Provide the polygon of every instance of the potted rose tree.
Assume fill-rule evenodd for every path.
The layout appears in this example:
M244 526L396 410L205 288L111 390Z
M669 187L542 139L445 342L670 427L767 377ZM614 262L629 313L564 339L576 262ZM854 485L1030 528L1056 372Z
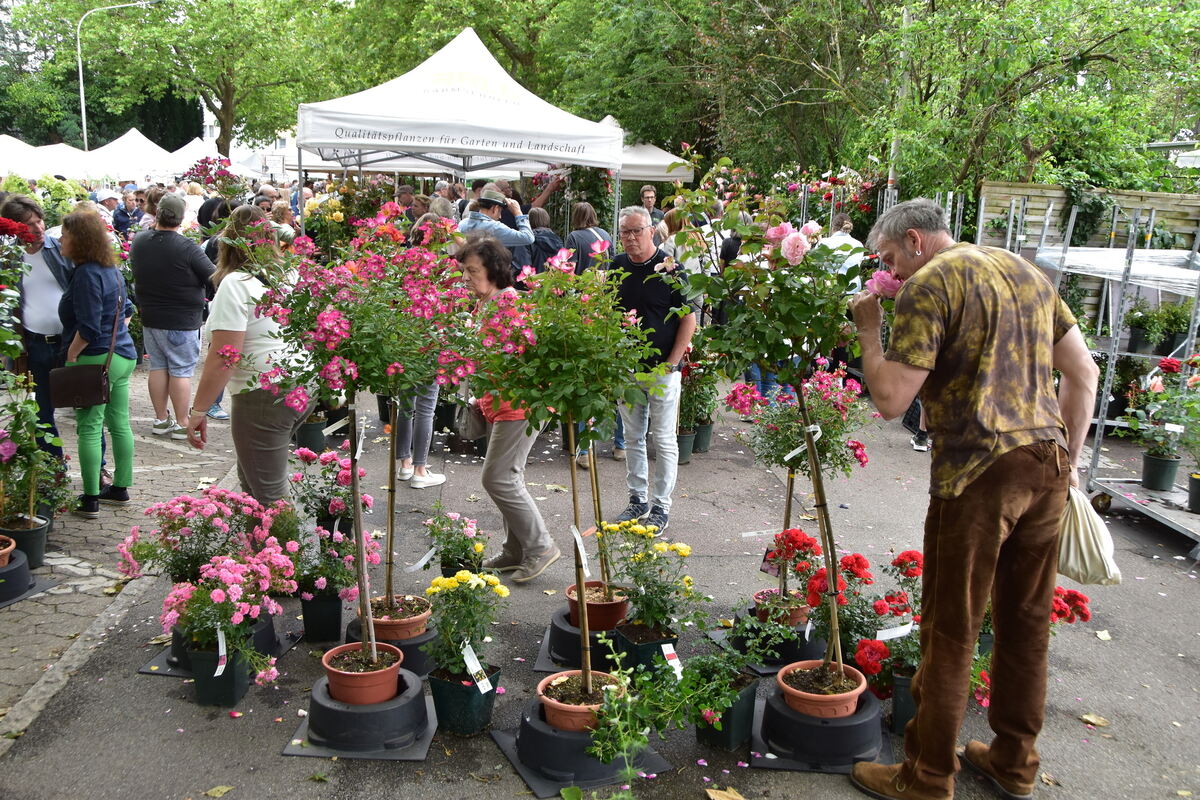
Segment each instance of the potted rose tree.
M1182 361L1165 356L1158 363L1159 374L1148 376L1143 382L1140 406L1131 409L1118 420L1127 424L1127 428L1118 430L1118 435L1136 438L1144 445L1143 458L1142 485L1148 489L1170 492L1173 488L1188 425L1195 425L1193 392L1181 373Z
M521 275L530 290L523 298L501 293L484 312L479 332L478 371L473 381L502 399L526 410L529 430L537 430L548 424L564 424L573 453L576 421L610 420L615 401L637 401L648 376L634 373L649 349L644 331L618 306L617 279L597 268L576 275L566 250L549 259L545 273ZM592 697L591 649L586 601L579 616L581 658L580 695ZM608 548L600 547L600 568L604 600L613 601ZM576 464L570 461L571 492L576 530L582 530ZM583 555L575 546L575 586L584 586ZM589 425L582 434L585 443L601 438L601 431ZM598 496L593 496L594 506L598 513Z
M790 414L782 402L762 409L763 428L756 424L752 435L769 446L755 452L761 461L788 469L783 529L789 528L794 475L798 469L811 480L827 573L837 574L836 552L823 478L838 471L829 459L841 456L859 461L866 460L860 444L854 446L843 436L854 402L847 402L843 392L853 393L854 387L834 370L805 381L807 367L845 342L846 309L855 276L839 269L847 253L818 244L820 225L811 221L796 230L791 221L799 213L792 195L764 197L751 224L742 222L742 210L750 210L739 182L727 183L732 163L723 157L712 167L697 190L679 192L684 213L698 213L715 201L718 181L725 183L726 214L713 224L727 235L737 234L742 240L741 251L753 257L721 265L713 274L687 275L685 289L691 298L704 298L722 312L727 323L704 328L704 343L727 375L738 375L750 362L777 375L782 386L800 387ZM831 625L828 650L813 679L822 691L837 692L849 683L861 689L861 674L845 665L837 627L836 591L826 593ZM766 437L760 430L779 435ZM785 667L782 675L796 671Z
M312 393L329 406L345 403L351 410L347 476L352 499L349 505L358 550L365 553L358 460L361 438L356 399L374 393L393 396L432 382L456 384L475 368L454 337L465 337L462 320L467 308L467 291L459 284L456 263L440 252L445 246L404 248L405 234L390 222L398 215L399 207L382 210L376 218L355 221L357 232L344 258L323 265L314 260L311 243L298 238L291 270L277 272L259 310L279 322L283 340L307 357L289 364L276 365L268 376L279 380L272 390L287 393L289 400L306 407ZM393 586L395 466L389 475L388 536L385 545L387 565L382 605L388 618L402 615ZM363 651L375 655L376 638L366 570L362 559L355 560Z

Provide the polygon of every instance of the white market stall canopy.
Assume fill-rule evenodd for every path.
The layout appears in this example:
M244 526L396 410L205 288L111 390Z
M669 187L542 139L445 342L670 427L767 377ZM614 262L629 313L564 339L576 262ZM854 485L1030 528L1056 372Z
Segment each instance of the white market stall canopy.
M36 147L36 161L37 175L31 175L26 177L39 177L44 174L53 175L61 175L69 179L75 179L87 177L91 174L88 164L88 153L64 143Z
M371 89L320 103L300 104L297 143L301 149L347 166L371 168L390 159L414 157L453 172L481 171L522 160L539 164L566 163L617 169L621 166L622 132L617 128L586 120L559 109L520 86L497 62L471 27L465 29L444 47L408 73Z
M172 154L153 142L135 128L130 128L125 134L103 146L85 154L88 174L93 177L106 177L117 179L133 178L138 180L155 173L169 171L165 168Z
M688 184L695 178L692 168L686 164L682 158L654 145L642 143L633 145L624 145L622 152L622 161L620 169L622 181L639 181L662 182L681 180ZM619 123L611 114L601 119L601 124L612 126L620 129ZM672 164L680 164L673 169L670 168Z

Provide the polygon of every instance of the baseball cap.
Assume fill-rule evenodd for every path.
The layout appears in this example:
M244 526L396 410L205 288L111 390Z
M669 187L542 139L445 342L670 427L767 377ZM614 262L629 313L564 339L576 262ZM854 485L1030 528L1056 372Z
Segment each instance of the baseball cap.
M120 195L110 189L102 189L97 191L96 198L98 204L110 199L120 199Z
M481 202L488 202L502 206L507 205L508 199L500 192L492 189L482 190L479 198Z
M185 201L175 194L165 194L158 202L156 217L157 222L166 227L178 227L183 221L185 210Z
M137 191L138 187L135 183L129 182L122 187L122 190L128 192Z

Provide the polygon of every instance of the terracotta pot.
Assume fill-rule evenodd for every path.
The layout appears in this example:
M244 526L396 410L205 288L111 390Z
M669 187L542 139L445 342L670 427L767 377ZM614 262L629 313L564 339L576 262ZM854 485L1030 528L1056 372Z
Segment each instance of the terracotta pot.
M796 712L819 718L832 719L847 717L853 715L857 709L859 697L867 687L865 676L858 670L848 665L843 665L843 675L856 680L856 687L849 692L833 695L814 694L797 690L784 683L783 677L795 669L811 669L819 666L824 662L818 659L814 660L794 662L781 668L776 676L776 682L783 694L786 704Z
M554 679L564 676L568 677L580 675L582 670L570 670L552 674L541 680L537 687L537 696L543 707L546 722L554 728L565 731L578 732L590 730L596 726L596 713L603 704L574 705L561 702L545 695L544 691ZM597 676L613 677L607 673L592 671L593 679Z
M415 616L399 619L386 619L372 618L377 640L396 641L413 638L422 634L426 631L432 610L431 606L422 613ZM380 596L372 599L372 603L384 597Z
M8 565L11 554L16 548L16 541L9 537L0 535L0 567Z
M403 652L397 647L377 641L378 652L392 652L397 658L395 663L383 669L364 673L345 672L330 666L331 660L345 651L363 648L361 643L354 643L337 646L326 652L322 658L322 664L328 679L329 693L336 700L353 705L367 705L388 701L399 693L398 673L403 659Z
M622 598L607 602L587 602L587 616L589 624L589 631L606 631L614 629L625 618L630 605L628 599ZM569 619L572 626L579 627L579 619L578 598L571 596L576 587L574 583L567 588L567 598L569 613ZM585 587L604 587L604 582L598 581L585 581Z
M808 619L809 607L805 605L783 609L779 608L775 609L771 608L770 602L777 594L776 590L762 590L753 596L756 607L755 612L757 619L761 622L768 622L773 616L773 621L788 627L794 627L806 623ZM796 591L791 594L795 597L803 597L802 592Z

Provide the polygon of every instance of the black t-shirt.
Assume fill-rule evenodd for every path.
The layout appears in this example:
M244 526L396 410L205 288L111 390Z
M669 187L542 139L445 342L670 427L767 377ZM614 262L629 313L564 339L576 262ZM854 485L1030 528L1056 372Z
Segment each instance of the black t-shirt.
M202 324L202 314L206 304L206 288L215 268L199 245L175 231L148 230L135 235L130 250L130 262L144 326L163 330L198 330Z
M672 309L688 305L682 292L669 283L655 268L666 260L666 254L658 248L654 254L647 262L636 263L626 254L617 255L612 262L612 268L623 270L627 273L618 290L618 299L623 309L636 311L640 320L639 324L647 333L650 342L657 353L644 362L648 366L654 366L666 360L674 346L681 320L680 316L671 314Z

